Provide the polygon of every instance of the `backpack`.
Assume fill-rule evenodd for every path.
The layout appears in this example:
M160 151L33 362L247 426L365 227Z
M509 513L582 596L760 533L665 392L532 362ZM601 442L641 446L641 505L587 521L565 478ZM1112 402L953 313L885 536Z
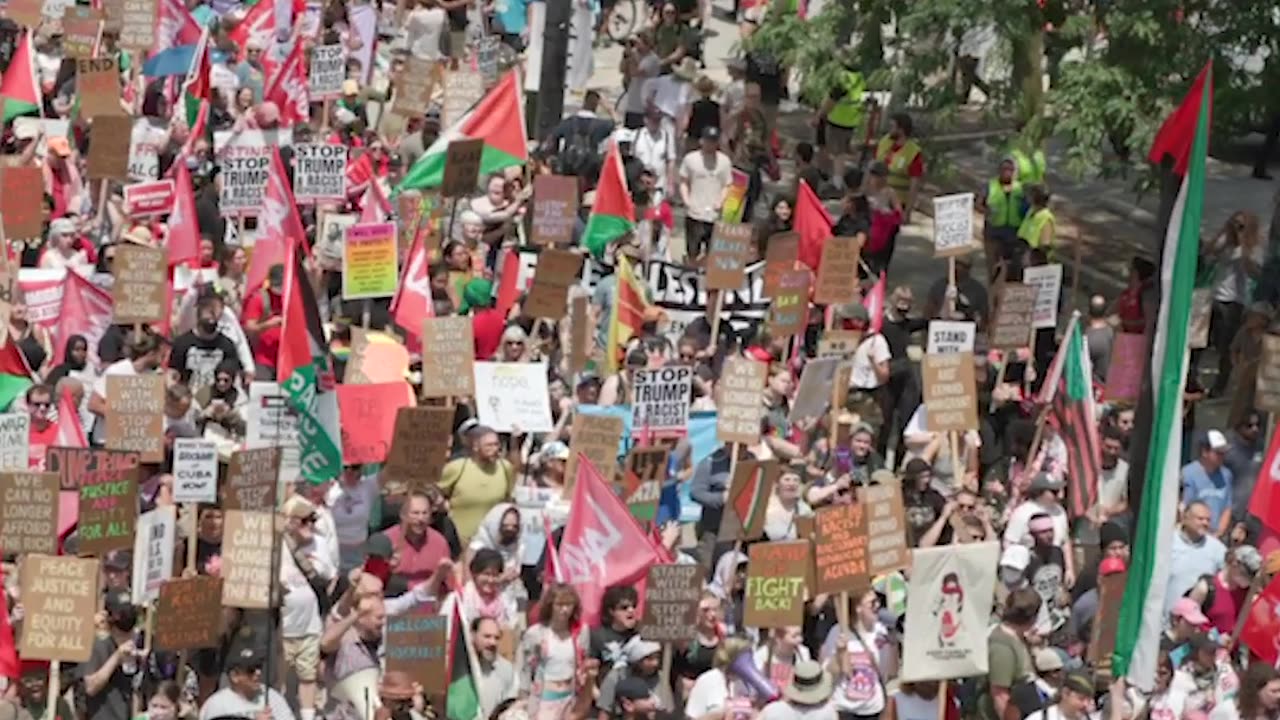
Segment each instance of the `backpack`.
M593 139L590 133L591 125L588 118L579 117L573 119L572 132L566 140L560 155L562 172L569 175L590 176L592 170L598 161L597 143Z

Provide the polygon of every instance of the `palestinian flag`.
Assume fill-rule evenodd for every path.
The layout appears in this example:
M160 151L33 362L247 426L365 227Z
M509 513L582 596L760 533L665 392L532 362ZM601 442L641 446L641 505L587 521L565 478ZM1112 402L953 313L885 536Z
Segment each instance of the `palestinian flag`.
M1151 372L1153 408L1150 443L1145 457L1131 457L1131 462L1145 461L1146 484L1131 545L1133 552L1121 609L1112 676L1125 676L1142 691L1153 688L1163 624L1168 614L1165 600L1170 568L1169 550L1175 526L1179 489L1184 384L1187 375L1189 318L1200 240L1212 100L1211 62L1201 71L1178 110L1167 119L1153 142L1152 159L1157 162L1171 154L1182 173L1181 187L1169 218L1162 255L1160 304L1152 344Z
M460 603L454 603L452 615L448 657L446 659L447 667L446 671L449 681L446 692L445 707L445 716L447 720L475 720L481 715L481 707L478 689L472 669L469 648L469 632L465 619L461 616Z
M209 103L212 97L211 66L208 51L209 30L206 26L201 33L195 49L191 65L183 85L183 100L187 127L192 130L192 135L202 135L204 127L197 127L202 103Z
M40 112L42 100L40 91L35 78L31 32L28 30L21 35L11 60L0 81L0 96L3 96L3 121L6 125L16 117Z
M15 399L22 395L34 382L34 375L27 362L13 338L5 336L3 347L0 347L0 410L7 410ZM0 332L8 334L8 328L3 328Z
M342 449L335 378L315 296L303 266L299 245L296 240L289 243L285 268L283 305L285 309L277 366L279 382L299 418L300 465L302 476L310 481L321 482L338 477L342 471Z
M739 472L743 477L734 481L732 504L733 509L740 521L742 530L741 539L746 540L754 539L762 534L764 521L769 499L772 492L772 485L766 482L765 467L762 463L743 464L738 467L747 472Z
M617 259L616 288L611 308L606 349L606 366L609 373L617 373L622 365L622 354L628 341L639 332L644 320L645 310L650 306L645 288L635 276L630 261L620 253Z
M452 140L482 138L484 144L480 167L481 177L510 167L523 165L529 160L523 108L523 94L517 72L513 69L473 107L441 135L411 167L395 192L439 187L443 180L447 147Z
M610 142L602 167L595 195L595 201L582 236L583 245L596 257L601 256L608 245L630 233L636 225L635 208L627 185L622 163L616 143Z
M1080 313L1074 313L1043 385L1042 396L1050 403L1051 411L1048 419L1064 442L1067 450L1068 509L1072 517L1083 517L1097 502L1098 483L1101 469L1100 443L1092 387L1092 367L1085 339L1080 327Z

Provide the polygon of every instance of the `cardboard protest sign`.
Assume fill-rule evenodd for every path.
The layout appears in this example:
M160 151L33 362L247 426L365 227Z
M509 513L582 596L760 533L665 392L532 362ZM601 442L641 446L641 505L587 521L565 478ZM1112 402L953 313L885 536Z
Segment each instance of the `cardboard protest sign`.
M870 577L868 570L868 539L866 509L863 505L855 503L847 505L834 505L819 509L815 517L814 538L815 580L814 593L858 592L869 587Z
M706 288L713 290L737 290L741 288L745 277L745 269L747 264L754 256L753 226L749 223L732 223L719 221L715 223L706 260Z
M422 337L422 398L434 398L456 396L470 396L475 393L473 327L469 317L439 317L425 319Z
M239 450L233 454L224 481L221 485L222 507L228 510L271 511L277 504L276 496L282 453L280 447L260 447L252 449Z
M568 288L577 283L583 260L583 255L571 251L546 248L540 254L534 280L523 306L524 314L530 317L558 319L564 317L567 311Z
M293 191L297 202L344 201L346 197L347 146L339 144L315 143L294 145L294 158L295 166Z
M1191 306L1188 335L1188 347L1192 349L1202 349L1208 346L1209 334L1209 329L1211 322L1212 300L1212 287L1192 289Z
M976 334L976 323L969 321L954 321L932 320L928 323L926 354L946 354L963 352L974 353Z
M572 488L576 480L579 454L586 457L605 480L610 483L614 480L617 469L618 450L624 427L623 418L612 415L598 415L579 413L574 415L570 438L570 458L566 466L565 483L567 488Z
M131 130L127 174L129 179L136 181L153 181L159 179L160 155L166 149L169 139L166 128L156 126L150 118L142 117L135 119Z
M73 6L65 9L62 19L63 37L62 47L68 58L82 59L92 57L100 41L103 23L103 12L96 8L85 6ZM81 96L82 101L81 110L83 114L83 95Z
M411 54L397 80L391 110L394 114L406 117L422 117L431 105L431 97L434 89L441 80L439 63L414 57Z
M220 577L200 576L169 580L161 586L155 619L154 645L157 650L174 651L218 647L221 640L222 623L221 602L223 581Z
M216 441L191 438L176 438L173 443L173 494L175 502L216 503L218 496L219 457Z
M536 175L534 181L533 202L531 212L531 239L534 245L562 246L570 243L576 223L579 199L578 194L578 178L569 176L551 175Z
M441 127L449 127L459 121L463 115L482 99L486 91L483 77L479 71L470 68L468 64L464 63L444 74L444 101L441 122Z
M18 24L33 29L37 28L43 20L43 0L7 0L4 9L4 16Z
M449 680L447 670L447 644L448 628L451 615L441 615L432 603L404 615L388 618L384 632L385 663L387 671L402 671L421 684L425 693L429 695L443 693L447 688Z
M446 198L459 198L468 196L477 188L484 141L479 138L452 140L446 148L446 160L441 188L442 196Z
M152 217L169 213L173 211L175 196L175 188L173 179L133 183L124 187L124 206L126 214L134 218Z
M111 550L131 548L138 513L137 496L137 486L140 479L138 471L134 470L126 475L114 477L107 475L82 478L79 491L78 540L78 553L83 556L91 555L101 557Z
M915 630L904 636L900 681L907 682L943 680L987 674L988 668L987 644L1000 548L998 541L913 550L904 625Z
M386 463L383 469L384 476L406 482L411 487L420 487L439 482L443 466L447 462L453 431L454 407L425 406L421 407L402 407L397 411L394 432Z
M762 394L765 387L768 369L766 364L747 358L732 355L724 363L718 388L716 437L719 442L753 444L759 440L763 411Z
M809 361L805 366L788 416L789 422L796 422L804 418L819 418L828 408L831 398L830 391L837 367L841 361L839 358L823 358Z
M10 240L34 238L42 236L44 231L44 219L43 200L44 182L41 169L37 167L2 167L0 171L0 215L2 219L4 236Z
M113 482L133 477L141 462L139 454L134 452L89 448L50 447L46 452L46 472L57 473L61 490L78 490L83 482L97 483L104 482Z
M975 372L972 352L941 355L925 355L922 362L922 374L924 385L924 403L927 409L927 429L931 432L965 431L978 429L976 406Z
M312 102L333 99L340 96L342 84L346 77L346 52L343 44L337 43L330 45L318 45L312 49L308 78L308 89L309 97Z
M150 52L156 42L156 33L159 26L157 19L157 0L124 0L121 24L117 45L128 50L142 52Z
M391 222L377 223L358 223L347 228L342 279L342 293L344 299L349 300L390 297L394 295L398 282L398 263L397 232L395 224Z
M589 350L591 328L588 308L589 300L584 294L573 299L570 304L570 331L569 370L573 373L578 373L585 369Z
M856 236L838 236L827 239L823 245L819 269L815 282L813 299L815 303L828 305L849 303L857 300L859 295L858 274L860 256L862 244Z
M1121 333L1114 335L1103 398L1106 402L1121 401L1134 401L1138 399L1142 381L1144 367L1150 360L1146 335L1139 333Z
M80 111L83 116L95 119L95 129L97 117L123 117L127 115L121 104L121 77L119 65L114 57L88 58L76 60L77 73L76 78L80 102Z
M106 445L113 449L139 452L142 462L162 462L164 458L164 417L165 377L155 373L146 375L112 375L107 377Z
M1005 284L1000 294L999 305L990 333L989 342L991 348L1008 352L1029 346L1039 288L1022 284Z
M1091 635L1086 658L1091 663L1110 662L1115 647L1118 631L1120 610L1128 577L1126 570L1120 572L1099 576L1097 580L1098 586L1098 606L1091 623Z
M221 572L223 583L221 604L225 606L253 609L267 609L271 604L272 588L276 585L273 571L274 539L274 513L225 510L224 517L223 550Z
M131 599L135 604L148 605L159 597L161 586L173 575L174 555L176 539L176 505L160 506L139 516L133 545Z
M225 217L258 214L264 206L265 190L269 175L269 167L274 146L268 142L266 135L260 131L240 131L224 136L215 135L215 145L221 183L219 206L221 214Z
M31 553L56 554L58 550L59 478L56 473L22 472L0 472L0 547L6 553L24 554Z
M802 625L804 618L804 599L811 575L810 544L807 540L756 543L749 548L749 561L746 585L743 624L751 627L772 628Z
M717 535L719 540L752 540L762 537L764 529L765 512L781 469L775 460L756 460L740 459L734 466L727 499L723 509Z
M766 324L771 335L776 338L787 338L803 332L808 318L810 272L806 269L784 271L779 277L777 290L773 297L773 301L769 308Z
M390 443L395 432L396 414L400 408L412 406L414 401L411 387L403 381L398 382L357 385L338 384L338 401L342 426L341 430L343 459L344 464L380 463L386 460Z
M26 471L30 466L30 414L24 413L6 413L0 414L0 471Z
M1062 264L1040 266L1028 267L1023 269L1023 284L1036 288L1036 298L1032 322L1033 329L1057 327L1058 307L1060 298L1063 272Z
M641 522L650 522L655 519L663 485L666 478L670 451L667 447L633 445L628 453L623 469L622 496L633 518Z
M167 255L164 249L147 247L130 243L121 243L116 248L113 270L115 281L112 286L113 310L113 321L118 324L136 324L160 322L167 317L168 299L168 278Z
M34 554L25 558L21 568L20 586L24 617L18 650L23 659L71 662L89 661L97 634L94 618L100 602L99 560Z
M855 352L863 337L863 332L855 330L824 330L818 342L816 357L820 359L828 357L848 358Z
M1280 412L1280 335L1267 334L1262 337L1261 356L1258 365L1255 389L1256 395L1254 404L1256 408L1266 412Z
M632 411L632 428L634 433L684 430L688 424L688 415L692 392L693 366L673 365L655 369L636 369L633 376Z
M868 539L866 551L868 573L872 578L909 567L909 547L906 534L905 511L900 485L875 485L857 488L858 504L864 507L866 533Z
M649 566L644 597L644 612L639 627L640 638L654 642L677 642L691 640L695 637L697 610L702 591L701 568L696 565L661 564Z
M782 273L794 269L799 257L799 233L789 231L771 235L767 242L765 254L765 261L766 265L763 291L765 296L772 297L777 294Z
M87 174L90 179L105 179L125 181L129 179L129 153L133 129L133 119L126 116L115 116L105 115L96 117L93 124L93 135L90 140L87 161Z
M948 257L967 254L974 250L974 193L961 193L933 198L934 218L934 241L935 257Z
M549 404L546 368L540 363L475 362L473 366L475 379L475 395L480 423L500 432L512 432L514 427L519 427L521 432L550 432L554 427Z

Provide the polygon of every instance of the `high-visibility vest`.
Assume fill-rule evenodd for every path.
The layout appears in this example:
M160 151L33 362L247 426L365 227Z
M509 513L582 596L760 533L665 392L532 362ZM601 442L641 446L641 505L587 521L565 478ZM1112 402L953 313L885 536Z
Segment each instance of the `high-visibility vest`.
M850 129L858 127L863 121L863 97L865 90L865 84L861 74L853 71L844 71L841 77L841 84L845 91L844 95L832 108L827 115L827 121L833 125Z
M920 146L912 139L908 139L897 152L893 152L894 139L886 134L878 144L875 155L875 159L886 164L889 172L887 182L889 186L900 193L907 191L910 186L910 180L909 169L921 150Z
M1054 226L1056 222L1054 215L1048 208L1042 208L1028 214L1023 220L1019 228L1018 237L1024 240L1033 249L1040 247L1044 228L1048 226ZM1045 247L1046 252L1051 252L1054 243L1052 238Z
M1039 184L1044 183L1047 164L1043 151L1038 149L1029 154L1019 148L1014 148L1010 154L1015 162L1017 171L1017 180L1025 184Z
M1019 227L1023 220L1022 204L1023 200L1023 189L1022 184L1014 180L1007 190L997 178L989 180L989 186L986 204L988 209L987 222L990 226L1014 228Z

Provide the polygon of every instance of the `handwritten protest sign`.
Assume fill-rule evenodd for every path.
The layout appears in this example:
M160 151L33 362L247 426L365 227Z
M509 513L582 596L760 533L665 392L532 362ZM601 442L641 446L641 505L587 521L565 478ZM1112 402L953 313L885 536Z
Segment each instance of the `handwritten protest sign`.
M87 174L90 179L104 179L126 181L129 177L130 147L134 122L132 118L125 116L98 116L93 123L93 136L89 145L87 161Z
M1262 339L1262 351L1258 366L1255 389L1256 393L1255 406L1259 409L1266 412L1280 412L1280 336L1271 334L1265 334Z
M56 554L58 550L57 539L59 512L59 476L53 473L23 472L0 472L0 547L6 553L26 554L31 553Z
M221 601L223 581L220 577L197 576L183 579L170 579L161 586L155 619L154 648L164 651L174 651L216 647L220 644L222 625Z
M851 356L861 342L863 335L862 331L852 330L825 330L818 342L817 358L835 357L840 358L847 358Z
M934 235L935 257L946 257L967 254L974 249L974 229L973 225L974 193L961 193L933 198L934 214Z
M136 470L123 477L106 477L82 478L79 490L78 551L80 555L101 556L112 550L132 547L137 514L137 499L138 471Z
M102 58L86 58L76 60L77 75L76 80L81 114L92 119L109 116L121 117L126 115L121 103L121 77L118 62L112 56Z
M975 374L972 352L941 355L925 355L922 364L922 374L924 382L924 402L927 409L927 429L932 432L964 431L977 428Z
M1063 269L1061 263L1023 268L1023 284L1036 288L1036 298L1032 326L1036 329L1057 327L1058 307L1061 291Z
M954 321L932 320L928 323L926 354L945 354L963 352L974 352L976 333L976 323L968 321Z
M344 265L342 279L342 292L345 300L389 297L395 294L398 278L397 232L394 222L379 223L359 223L347 228L344 250Z
M215 441L191 438L177 438L173 444L173 473L174 477L173 494L175 502L215 503L218 497L217 484L219 469L219 458Z
M18 650L22 658L29 660L55 660L67 662L85 662L89 660L96 637L95 615L100 603L99 576L99 560L35 554L25 558L21 568L20 590L25 615Z
M1000 294L999 305L991 331L989 340L990 346L994 349L1010 352L1029 346L1039 289L1025 284L1006 284Z
M158 374L142 375L112 375L107 377L106 445L113 449L139 452L143 462L162 462L164 458L164 416L165 378Z
M431 97L434 89L441 80L439 64L431 61L410 56L397 80L391 111L397 115L408 117L421 117L426 113L431 103Z
M694 639L698 604L702 593L701 568L695 565L659 564L650 566L647 573L644 601L644 611L639 628L640 636L646 640L657 642L678 642Z
M384 477L407 482L410 487L420 487L439 482L443 466L448 460L455 410L450 407L425 406L421 407L401 407L396 414L394 432L386 463L383 469Z
M534 280L523 307L525 315L530 317L558 319L564 317L567 311L568 288L576 283L582 266L583 256L575 252L550 248L546 248L540 253Z
M0 414L0 471L22 471L28 469L30 454L30 414L25 413L8 413Z
M749 223L732 223L720 221L715 223L706 260L706 288L713 290L737 290L742 287L745 276L745 266L754 257L753 226Z
M308 77L308 88L309 98L313 102L340 97L342 84L346 77L346 53L343 44L318 45L312 49Z
M764 363L741 357L731 356L725 360L720 381L717 385L718 390L716 435L719 442L752 444L759 440L763 410L761 395L765 387L767 367Z
M567 487L572 488L577 475L579 454L584 455L607 482L613 482L617 468L618 449L624 426L622 417L610 415L595 415L582 413L574 415L570 439L570 457L566 468L565 481Z
M771 298L776 295L779 289L779 283L783 272L794 269L799 256L799 234L789 231L772 235L768 240L765 255L766 264L764 282L764 295Z
M776 338L787 338L803 332L808 316L810 272L806 269L784 271L779 277L777 291L773 296L773 301L769 308L766 324L771 335Z
M271 511L276 507L276 491L282 452L280 447L263 447L237 451L232 457L221 491L224 510Z
M147 247L130 243L120 243L116 249L113 270L115 278L112 288L114 322L118 324L150 323L162 321L166 316L168 285L167 255L164 249Z
M570 331L569 368L571 372L578 373L585 369L589 352L588 346L591 342L590 334L591 332L588 306L590 301L584 294L573 299L570 303Z
M141 463L139 453L133 452L99 449L52 447L46 452L46 471L58 474L61 490L78 490L83 482L96 483L117 481L132 477Z
M133 547L131 598L137 605L149 604L158 598L161 586L173 575L174 556L176 537L176 506L170 505L156 508L138 517Z
M1140 391L1144 367L1149 361L1147 337L1143 333L1116 333L1114 337L1103 397L1107 402L1122 401L1137 401Z
M475 362L474 367L476 401L480 423L500 432L512 432L514 427L519 427L521 432L549 432L554 428L547 391L547 377L545 365L538 363Z
M43 20L43 0L7 0L4 9L4 16L18 24L33 29L39 26Z
M475 393L473 327L469 317L438 317L425 320L422 336L423 374L421 394L423 398L434 398L456 396L470 396Z
M858 299L858 270L862 244L857 237L847 236L836 236L826 240L822 248L821 262L814 286L814 302L820 304L843 304L852 302Z
M63 35L62 47L68 58L80 59L92 57L101 37L103 21L103 14L101 10L85 6L73 6L65 9L62 19ZM81 95L81 112L84 113L83 95Z
M118 47L133 51L150 52L156 42L157 20L157 0L124 0L121 21L121 28L117 42Z
M267 609L270 605L271 588L275 585L273 576L274 528L274 514L270 512L251 512L227 509L224 514L223 549L221 572L223 583L221 604L225 606L254 609Z
M43 193L44 183L41 169L37 167L5 167L0 170L0 211L2 215L4 235L10 240L42 237L44 230Z
M537 175L534 179L534 189L531 225L531 240L536 245L566 245L571 241L577 220L578 202L578 178L558 175Z
M684 430L688 424L688 412L691 400L693 373L693 366L676 365L653 369L637 369L633 376L632 412L633 416L633 432L651 431L658 432L673 430Z
M223 217L234 217L240 215L256 215L262 210L272 153L275 147L269 144L265 135L259 131L241 131L224 136L215 135L215 144L220 171L221 187L219 199L219 208Z
M818 511L815 520L814 552L816 573L815 593L855 592L868 587L870 578L868 570L868 538L866 508L860 504L829 506Z
M442 615L431 605L405 615L387 619L384 638L386 671L403 671L420 683L427 694L444 692L448 684L446 669L449 615Z
M905 512L901 488L897 485L875 485L857 488L858 503L865 508L867 543L866 551L868 574L873 577L909 567L908 545L906 535Z
M810 577L810 544L808 540L757 543L750 547L743 622L750 627L772 628L802 625L804 618L804 600Z
M482 74L463 63L457 68L446 73L444 79L444 102L442 112L441 127L449 127L459 121L465 113L482 99L486 91Z
M468 196L477 188L484 143L480 138L452 140L446 148L446 159L441 190L442 196L446 198L458 198Z
M628 453L623 470L622 495L632 516L640 522L650 522L655 519L663 485L667 472L670 449L660 446L645 446L633 445Z
M175 196L175 188L173 179L132 183L124 187L124 203L125 211L130 217L139 218L152 217L169 213L173 211Z
M341 429L343 460L344 464L380 463L385 461L394 432L398 409L413 405L413 393L409 385L401 380L397 382L354 385L338 384L338 400L340 415L343 421Z
M294 177L294 192L297 202L343 201L346 197L346 187L347 147L340 144L311 143L294 145L295 172Z

